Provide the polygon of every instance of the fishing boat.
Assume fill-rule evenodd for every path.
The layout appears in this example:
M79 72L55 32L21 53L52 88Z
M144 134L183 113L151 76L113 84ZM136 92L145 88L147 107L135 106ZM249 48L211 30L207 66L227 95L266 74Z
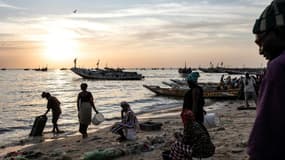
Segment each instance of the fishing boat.
M244 75L246 73L257 75L257 74L261 74L263 73L265 69L263 68L224 68L224 72L230 74L239 74Z
M220 67L217 67L213 68L200 68L198 69L206 73L220 73L237 74L241 74L241 75L246 73L253 74L260 74L264 72L264 68L232 68Z
M185 88L165 88L155 85L143 85L143 87L144 87L155 93L156 95L165 96L182 98L189 89ZM235 99L239 98L240 93L240 89L231 89L227 90L204 90L204 98L217 99Z
M42 68L36 68L32 70L37 71L41 71L45 72L48 71L48 68L46 67Z
M90 69L73 67L71 70L72 71L76 74L82 77L87 79L104 80L140 80L144 78L145 77L140 74L139 74L136 72L127 72L120 69L107 68L101 69L98 68L94 69Z
M222 68L218 67L214 67L206 68L199 67L198 69L203 72L208 73L225 73L225 72Z
M192 72L192 71L191 67L187 67L186 65L186 61L185 60L185 64L184 68L179 68L178 70L179 74L183 77L185 77Z
M135 72L123 71L123 69L119 68L115 69L113 68L105 67L104 69L100 69L99 66L100 59L97 63L97 68L93 69L82 68L78 68L76 65L77 59L74 59L74 67L71 68L71 71L80 76L87 79L102 80L141 80L145 77Z
M68 68L60 68L60 70L68 70Z

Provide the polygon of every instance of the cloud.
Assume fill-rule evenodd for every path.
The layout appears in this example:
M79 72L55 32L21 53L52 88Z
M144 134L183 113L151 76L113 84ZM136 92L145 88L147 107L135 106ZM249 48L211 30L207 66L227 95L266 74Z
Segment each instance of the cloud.
M212 39L241 38L241 35L248 34L251 30L251 26L256 16L259 9L256 5L256 2L252 3L248 2L246 6L244 1L238 1L238 3L233 4L224 2L223 3L212 5L206 5L205 2L201 3L168 3L153 5L145 5L108 12L102 13L87 13L68 16L71 20L80 21L80 29L75 29L83 35L90 35L98 38L102 36L95 36L101 34L107 40L108 36L111 40L116 40L122 37L121 39L128 39L133 43L137 43L141 44L145 42L157 43L159 42L174 43L181 42L188 43L191 41ZM101 25L105 27L97 27Z
M81 11L75 14L45 14L22 17L8 18L15 26L20 23L25 23L26 27L32 31L25 31L21 29L21 34L32 35L38 31L46 34L45 30L55 27L71 30L77 34L78 38L96 39L96 41L118 42L139 44L150 43L189 43L208 42L211 38L213 43L217 39L226 39L241 38L250 33L252 24L262 8L268 3L266 1L250 0L239 0L235 1L221 0L212 0L196 1L193 0L189 1L176 1L176 3L164 1L160 1L156 4L138 4L134 5L111 10L88 12ZM7 29L14 28L9 26Z
M32 49L41 48L42 46L41 42L39 41L0 41L0 51L7 50L12 50L19 49L17 50L26 49Z
M24 8L11 5L8 4L0 1L0 8L12 9L21 10L26 9Z

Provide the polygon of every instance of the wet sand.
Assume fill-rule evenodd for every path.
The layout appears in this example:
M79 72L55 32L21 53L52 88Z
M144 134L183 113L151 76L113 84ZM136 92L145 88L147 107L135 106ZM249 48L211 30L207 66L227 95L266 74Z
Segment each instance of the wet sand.
M174 140L173 133L177 131L183 131L183 127L179 116L181 109L181 105L176 108L149 113L138 116L140 122L146 121L161 122L163 125L161 131L138 131L137 136L137 140L133 141L128 141L120 143L116 141L117 135L112 134L109 130L109 128L105 128L89 134L87 139L82 140L80 135L70 136L56 136L51 139L38 139L36 144L34 145L24 142L20 145L0 149L0 158L2 158L6 153L19 150L20 152L27 151L33 151L42 153L38 159L47 159L51 160L56 159L70 159L77 160L82 158L86 152L95 150L96 149L113 148L128 149L128 146L139 144L146 144L147 151L139 151L134 154L130 154L122 156L116 159L123 160L128 160L147 159L158 160L162 159L161 154L163 151L169 149L169 147ZM216 113L220 119L220 125L217 127L208 129L211 136L212 140L216 147L216 152L213 159L216 160L245 160L248 158L246 152L247 140L255 118L256 112L255 110L244 110L240 111L236 108L243 105L243 101L235 100L218 103L222 109L210 111Z

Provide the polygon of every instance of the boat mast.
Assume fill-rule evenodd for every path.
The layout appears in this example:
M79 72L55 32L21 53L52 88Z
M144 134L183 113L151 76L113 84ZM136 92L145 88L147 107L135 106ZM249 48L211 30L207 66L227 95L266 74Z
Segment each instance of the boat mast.
M99 68L99 66L100 60L99 58L96 64L97 68L98 70Z
M75 58L74 61L74 68L76 68L77 58Z

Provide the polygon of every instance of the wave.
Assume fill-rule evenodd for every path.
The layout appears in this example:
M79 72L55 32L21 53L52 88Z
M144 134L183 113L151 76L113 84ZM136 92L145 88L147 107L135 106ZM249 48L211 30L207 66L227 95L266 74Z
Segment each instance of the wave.
M4 133L13 131L13 130L6 128L0 128L0 134L4 134Z

